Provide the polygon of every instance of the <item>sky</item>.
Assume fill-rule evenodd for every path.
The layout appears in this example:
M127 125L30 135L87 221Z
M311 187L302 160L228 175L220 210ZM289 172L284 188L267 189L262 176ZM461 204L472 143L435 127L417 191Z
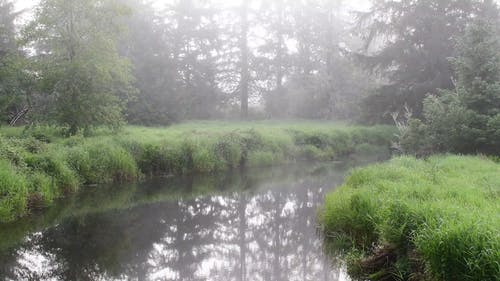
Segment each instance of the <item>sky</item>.
M348 5L354 10L361 10L365 9L369 6L370 0L347 0L346 3ZM16 9L20 10L32 7L37 4L40 0L13 0L16 6ZM214 2L217 2L223 4L228 4L236 2L233 0L217 0ZM163 3L168 2L168 0L152 0L152 2L156 2L158 6Z
M15 10L18 11L23 10L27 10L19 17L17 22L21 25L29 21L32 16L32 8L41 0L11 0L15 5ZM347 11L358 11L367 10L370 6L370 2L373 0L343 0L343 5L347 6ZM222 6L234 6L236 2L240 2L237 0L212 0L216 3ZM153 6L159 8L163 7L166 3L175 1L173 0L150 0L153 4Z

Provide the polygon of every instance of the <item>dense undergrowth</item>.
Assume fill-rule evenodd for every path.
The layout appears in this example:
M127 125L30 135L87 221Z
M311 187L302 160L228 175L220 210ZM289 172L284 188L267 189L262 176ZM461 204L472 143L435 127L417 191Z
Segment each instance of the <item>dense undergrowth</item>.
M320 216L329 250L335 254L348 258L348 272L357 280L388 280L489 281L500 280L500 171L500 164L482 157L452 156L435 156L425 160L419 160L409 157L396 158L387 163L374 165L356 170L348 177L344 185L327 196L325 205Z
M356 152L368 152L388 148L394 135L394 128L385 126L373 127L349 127L337 124L316 122L297 122L293 123L275 122L248 123L214 122L198 122L178 125L167 128L126 127L123 131L113 134L105 131L97 132L91 137L75 136L68 138L61 137L58 129L45 127L26 128L2 128L0 139L0 222L11 221L33 209L42 208L51 204L54 199L77 190L80 186L121 181L133 181L143 176L167 174L183 174L193 172L212 172L247 166L262 166L294 161L302 159L313 160L329 160Z

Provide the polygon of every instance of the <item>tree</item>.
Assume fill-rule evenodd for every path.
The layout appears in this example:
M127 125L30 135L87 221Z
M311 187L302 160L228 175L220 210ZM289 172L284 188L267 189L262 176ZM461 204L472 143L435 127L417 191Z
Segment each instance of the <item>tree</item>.
M289 73L289 69L292 64L290 53L286 41L293 38L292 26L292 12L294 7L292 1L278 0L272 1L261 1L261 9L259 13L259 21L266 30L265 42L257 49L257 56L258 79L265 83L261 83L266 86L261 90L265 104L266 112L270 117L285 117L289 114L287 93L285 85L286 78Z
M132 77L130 63L118 53L117 42L123 30L120 20L128 13L128 9L112 0L90 0L86 1L68 0L42 0L37 8L34 20L30 24L25 31L27 38L32 44L36 51L34 58L40 78L41 90L54 102L47 113L50 119L58 124L68 128L68 133L72 135L82 129L86 130L96 126L104 125L116 128L122 123L125 102L133 90L131 86Z
M405 0L399 1L379 0L374 2L372 9L368 13L359 13L358 27L366 40L364 52L359 55L359 59L364 65L381 74L388 82L378 88L374 94L365 99L364 104L365 120L372 122L391 122L390 113L402 110L406 104L412 109L416 117L422 117L422 102L427 94L438 95L438 89L453 89L453 70L448 58L455 55L454 41L464 32L466 26L471 19L482 15L492 9L494 3L490 0L443 0L439 1L431 0ZM379 49L376 45L383 45Z
M411 121L410 132L407 138L403 138L403 147L410 152L419 152L427 150L443 152L500 154L500 42L498 30L494 30L498 23L498 13L497 18L492 21L477 19L467 28L466 32L457 45L458 56L452 60L457 76L456 86L454 90L442 90L439 96L429 96L424 101L424 121L415 120ZM416 142L417 137L420 141Z
M140 92L137 99L128 104L128 120L134 123L151 124L166 124L183 119L196 118L210 118L216 115L217 107L221 100L220 90L217 79L220 53L220 28L216 20L218 12L209 1L174 1L156 12L150 4L129 0L119 0L133 7L133 15L126 21L131 34L121 42L122 52L134 63L134 73L137 80L135 84Z
M267 61L259 71L269 79L274 79L265 92L266 109L269 116L334 119L341 119L352 118L357 106L357 102L368 88L370 79L367 74L360 71L348 56L346 49L354 48L356 43L348 32L348 20L341 1L337 0L311 1L292 1L276 0L264 3L265 10L270 14L266 14L266 29L268 33L266 44L261 46L260 59Z
M0 113L2 122L6 122L13 125L27 113L31 107L30 102L29 89L31 80L31 76L25 69L27 62L23 53L19 50L16 38L16 27L14 22L19 13L14 13L12 2L5 0L0 0Z
M0 56L3 57L14 50L16 50L15 29L15 25L14 21L17 16L17 14L13 12L13 3L9 1L5 0L0 0Z
M134 13L125 20L128 31L126 36L120 40L120 53L128 58L133 65L133 73L135 78L134 85L138 90L136 97L128 102L126 114L128 122L133 124L154 125L167 125L181 118L176 96L175 86L177 74L176 66L171 56L172 42L167 36L167 27L161 19L161 15L150 5L143 1L129 0L119 0L125 5L129 6Z
M248 111L249 89L249 82L250 78L249 69L249 56L248 39L249 25L248 16L249 4L252 0L242 0L241 8L240 9L241 31L239 40L240 46L240 82L239 86L240 92L241 114L241 118L244 119L248 118Z
M217 15L210 2L187 0L185 1L178 1L168 8L168 12L170 15L167 28L168 32L167 40L173 43L171 50L176 72L176 78L175 91L180 95L178 99L179 104L182 109L181 118L209 118L213 116L218 102L219 90L216 82L216 78L219 42L219 29L215 20Z

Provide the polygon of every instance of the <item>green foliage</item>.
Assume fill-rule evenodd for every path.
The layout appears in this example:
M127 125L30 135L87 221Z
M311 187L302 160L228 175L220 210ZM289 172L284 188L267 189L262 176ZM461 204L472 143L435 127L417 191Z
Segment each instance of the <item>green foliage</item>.
M275 164L282 163L284 160L282 155L275 153L271 151L253 151L248 154L247 162L246 162L248 166L252 167L263 166L269 166Z
M390 114L394 112L402 111L405 106L410 106L417 119L423 117L423 101L428 94L437 95L440 89L453 89L454 83L453 67L449 60L457 51L454 41L463 35L468 25L476 18L483 18L492 15L498 19L498 5L493 1L472 0L468 1L458 0L427 0L405 1L380 0L373 3L370 11L359 14L358 19L359 33L364 34L366 53L356 55L363 65L381 74L387 79L387 83L382 84L372 95L367 96L362 103L363 121L370 124L384 122L392 122ZM382 41L384 42L382 46L375 46ZM375 47L371 49L372 42Z
M17 51L9 51L6 55L2 55L2 50L0 50L0 112L2 115L1 122L15 124L17 120L14 120L19 112L27 113L30 108L30 102L31 98L28 93L32 85L32 78L25 70L27 67L27 62L25 57ZM1 32L0 37L3 38Z
M40 90L46 94L49 108L43 114L47 119L67 128L70 135L75 135L80 129L88 130L94 126L104 125L114 128L119 127L123 121L122 113L128 94L132 92L130 84L132 80L129 62L118 54L117 44L121 29L119 20L127 13L123 7L119 6L112 0L101 1L95 0L85 1L63 0L43 0L37 8L34 20L24 31L26 39L43 52L38 52L34 59L36 63L36 70L40 77Z
M29 189L28 208L32 209L36 209L45 207L51 204L55 198L59 197L59 190L53 178L42 172L36 171L29 175L29 179L28 180L29 184L28 191Z
M226 98L220 94L222 90L218 84L217 77L221 72L220 63L223 56L219 52L223 49L219 35L219 28L215 22L215 14L214 7L209 2L181 1L174 2L165 7L164 11L160 13L149 4L142 1L128 0L118 0L132 8L133 14L124 21L130 31L126 39L122 41L122 48L127 50L127 55L134 64L133 72L136 79L135 83L141 94L127 104L127 119L131 124L154 125L168 125L173 122L189 118L193 119L208 118L212 117L218 113L217 106L221 106Z
M0 122L5 123L10 123L15 124L21 115L26 114L30 108L30 96L29 92L32 85L32 79L31 74L26 71L28 63L25 56L18 47L16 36L16 29L15 22L19 13L14 12L14 3L8 0L0 0L0 93L0 113L2 116Z
M53 127L41 126L26 128L1 128L7 137L0 137L0 159L13 167L4 172L11 177L20 176L25 183L22 188L6 186L6 190L10 190L9 197L25 200L14 207L10 206L9 212L0 217L0 221L12 220L15 216L24 214L25 209L41 208L48 205L56 198L75 191L83 184L95 184L136 180L142 175L180 175L193 172L211 173L244 166L263 166L284 163L305 158L309 160L330 160L353 152L356 145L384 145L387 150L392 140L394 129L390 127L367 128L363 127L349 127L339 124L315 122L266 122L258 123L242 122L238 123L224 122L198 122L177 125L167 128L127 127L118 134L103 130L91 138L80 135L63 138L60 130Z
M112 143L97 141L92 141L70 148L65 155L67 163L76 173L84 184L95 184L116 181L129 181L138 178L138 170L135 160L130 153L120 146Z
M423 234L415 239L415 243L418 247L423 257L427 262L430 272L440 280L498 280L500 277L500 271L498 262L500 261L500 240L498 237L498 223L493 226L488 225L488 221L473 222L469 221L465 223L449 222L442 228L437 228L431 232Z
M387 163L375 165L353 171L341 188L327 195L320 219L328 241L340 239L344 243L332 242L328 244L343 248L335 252L357 257L351 261L349 270L355 272L359 280L377 280L374 275L368 278L367 274L391 275L392 280L407 280L409 275L420 276L427 275L427 279L444 281L461 280L499 280L500 274L498 263L500 259L500 238L498 234L500 205L498 203L500 192L500 165L481 157L451 156L435 156L423 161L408 157L396 158ZM387 257L388 263L379 266L376 271L372 271L377 259ZM408 276L401 279L396 276ZM345 243L347 236L349 243ZM395 257L393 261L388 257Z
M17 146L14 142L8 140L0 136L0 158L8 161L15 165L20 166L24 166L23 157L24 159L22 147Z
M60 128L48 126L37 125L35 126L29 126L25 127L20 136L21 137L26 138L31 137L39 141L47 143L50 143L54 141L58 138L60 138L64 135L62 130Z
M28 195L27 188L27 179L15 169L7 160L1 159L0 162L0 221L9 221L14 219L19 216L26 214L27 196Z
M500 124L500 84L499 80L500 74L500 42L493 26L489 23L482 20L479 20L468 28L467 32L458 45L459 56L454 61L458 78L456 91L442 90L439 97L430 95L424 101L424 121L410 120L408 133L401 137L401 144L403 151L411 153L447 152L464 153L474 153L499 154L500 150L499 140Z
M76 191L79 185L79 181L76 172L70 168L66 161L63 160L64 154L65 152L57 152L56 150L50 151L52 152L41 154L29 155L25 160L28 166L35 172L39 171L51 177L52 181L55 181L56 186L64 192Z
M373 243L377 241L378 235L375 229L378 218L374 217L376 213L374 211L377 207L367 194L352 194L352 196L340 198L345 200L332 199L332 196L328 197L322 219L325 226L326 237L335 237L339 235L350 238L349 244L364 249L369 249Z

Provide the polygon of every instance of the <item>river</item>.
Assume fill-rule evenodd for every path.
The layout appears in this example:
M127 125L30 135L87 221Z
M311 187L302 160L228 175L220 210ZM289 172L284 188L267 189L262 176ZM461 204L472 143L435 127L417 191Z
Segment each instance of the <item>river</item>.
M341 263L337 264L323 254L322 243L317 230L316 215L326 193L341 184L348 169L359 164L351 161L330 163L303 163L270 168L247 169L214 175L156 178L132 184L86 187L85 191L65 199L43 212L7 225L0 225L0 280L190 280L281 281L307 280L344 281L348 279Z

